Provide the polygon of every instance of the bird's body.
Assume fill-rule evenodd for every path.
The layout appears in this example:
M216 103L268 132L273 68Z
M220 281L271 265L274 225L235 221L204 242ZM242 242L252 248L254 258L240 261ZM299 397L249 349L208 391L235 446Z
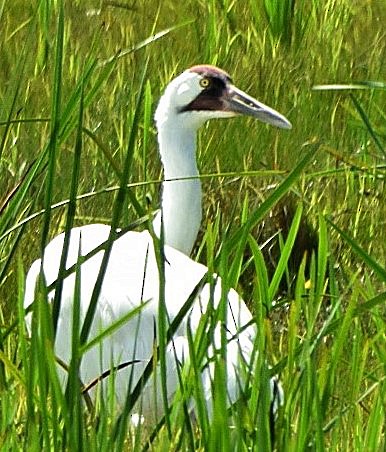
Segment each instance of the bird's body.
M139 379L154 351L155 331L158 315L159 273L155 258L153 240L148 231L126 233L113 244L90 334L91 339L144 302L144 307L136 316L102 342L103 346L97 346L85 354L81 364L80 374L83 384L89 384L104 372L122 363L137 362L117 372L114 385L117 401L120 405L124 402L131 380L131 391ZM183 253L165 245L165 297L169 322L174 319L207 271L206 267L190 259ZM251 355L256 332L249 310L235 291L228 292L228 338L230 342L227 352L229 373L228 387L234 401L238 390L234 370L238 367L241 351L247 357ZM55 353L68 364L71 356L71 339L75 274L65 279L62 291L61 308L57 329ZM102 224L94 224L72 229L67 269L76 263L79 251L83 256L108 239L110 227ZM167 349L168 370L167 377L168 390L170 399L178 386L176 359L181 363L189 356L189 349L186 337L187 318L181 324ZM82 264L81 305L81 319L83 320L89 305L102 259L102 251ZM58 257L63 247L64 233L50 241L45 251L45 275L47 286L56 280L59 269ZM160 381L158 377L158 397L154 399L154 378L148 385L148 390L142 391L141 411L147 418L163 410ZM190 328L195 331L210 299L210 286L208 283L200 293L189 315ZM31 281L38 276L41 262L35 261L29 275ZM221 286L218 282L212 299L215 307L221 298ZM203 378L205 392L210 393L210 377L208 373ZM33 285L27 285L26 300L33 298ZM243 325L247 327L238 337L237 333ZM65 371L61 380L65 381Z
M239 113L248 114L280 127L289 128L290 124L283 116L251 98L233 86L227 73L211 66L195 66L172 81L168 86L157 108L156 117L161 158L164 168L164 179L161 212L154 221L154 229L159 234L163 226L165 240L164 255L165 282L164 295L168 321L173 321L207 271L206 267L189 258L201 221L201 191L195 155L197 130L206 120L217 117L229 117ZM114 375L114 388L118 402L124 403L128 391L133 389L152 355L157 338L157 322L159 311L160 278L155 253L153 239L148 231L138 232L130 231L120 236L113 244L98 300L89 337L91 339L133 310L142 306L140 312L81 357L80 378L85 385L119 364L133 362ZM168 400L172 397L178 387L176 365L190 358L187 333L188 324L194 334L209 304L215 311L222 299L227 303L226 325L216 325L207 359L221 346L221 327L225 328L227 341L227 390L230 403L236 401L242 384L240 365L250 365L255 344L256 330L251 313L239 295L232 289L222 296L221 278L216 278L214 286L208 283L200 290L189 312L182 321L166 349ZM71 356L71 341L75 278L74 273L64 279L56 336L55 352L62 361L69 363ZM109 238L110 226L94 224L72 229L66 269L77 263L79 253L84 256ZM80 266L80 302L82 323L89 306L104 251L100 251ZM52 239L44 251L43 271L46 284L51 285L57 280L64 239L64 233ZM146 416L162 414L163 401L158 376L151 378L142 392L141 412ZM33 263L26 280L25 307L34 301L35 286L41 269L41 259ZM210 408L212 369L210 365L203 368L202 378L205 395ZM54 290L48 296L53 299Z

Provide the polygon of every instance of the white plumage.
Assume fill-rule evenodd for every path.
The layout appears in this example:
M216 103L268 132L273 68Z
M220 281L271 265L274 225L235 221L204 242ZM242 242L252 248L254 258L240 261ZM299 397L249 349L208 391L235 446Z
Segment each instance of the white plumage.
M165 238L165 302L169 321L173 320L207 271L206 267L189 258L201 221L201 186L199 181L195 155L197 130L207 119L246 114L280 127L291 128L290 124L283 116L234 87L226 73L212 66L203 65L194 67L184 72L170 83L161 99L155 116L161 157L164 168L164 179L161 212L154 221L154 227L159 235L162 221ZM86 384L120 363L136 361L115 373L115 393L118 403L124 403L128 391L133 389L153 353L159 306L159 275L152 238L148 231L138 232L131 231L124 234L114 242L99 297L89 337L91 339L135 308L145 304L141 312L83 355L80 371L81 381ZM256 332L251 313L237 293L232 288L227 295L227 388L230 403L237 400L244 373L240 368L251 361ZM178 386L176 365L190 358L186 329L189 322L194 333L210 302L216 308L221 299L221 279L217 277L213 297L209 283L205 285L198 295L188 316L184 318L166 350L168 397L170 401ZM75 273L64 279L54 352L62 361L69 363L71 355L72 316L75 282ZM83 256L108 239L110 227L102 224L93 224L72 229L66 269L74 265L80 252ZM81 319L82 323L89 305L103 255L101 251L81 265ZM139 408L145 417L157 419L164 411L159 377L150 379L142 393ZM58 276L60 259L65 235L60 233L45 248L43 271L47 285L54 283ZM41 264L40 258L32 264L27 276L25 298L26 308L33 302ZM207 404L211 409L211 391L212 367L203 369L202 378ZM220 345L221 326L217 325L214 335L214 342L207 352L209 358ZM31 318L27 315L27 324L31 329ZM61 378L65 381L66 373L61 369ZM174 180L187 177L194 177L188 180ZM50 299L55 294L51 290Z

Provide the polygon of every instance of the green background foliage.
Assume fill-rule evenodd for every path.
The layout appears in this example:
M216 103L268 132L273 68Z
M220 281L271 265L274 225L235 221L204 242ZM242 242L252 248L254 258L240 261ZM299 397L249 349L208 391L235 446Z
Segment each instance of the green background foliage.
M386 365L385 319L386 245L385 234L386 80L386 4L384 0L191 1L57 1L4 0L0 2L1 39L0 44L0 447L4 450L38 449L101 450L233 450L381 450L385 447ZM91 413L80 401L75 377L69 394L64 394L57 380L48 312L42 301L36 334L29 340L24 327L23 297L25 272L51 237L76 225L99 222L127 227L158 207L162 174L152 116L158 99L169 80L189 66L199 63L215 64L228 71L237 86L286 115L294 126L285 132L244 118L209 123L200 134L198 156L204 191L204 219L193 258L207 264L243 295L259 326L259 357L247 407L236 407L229 417L220 416L222 379L216 382L220 390L214 406L219 410L210 421L201 410L195 424L175 408L162 426L132 426L127 420L129 408L121 412L99 403ZM275 445L268 440L263 401L266 358L280 376L286 396L277 420ZM189 371L184 376L190 392L198 392L197 382Z

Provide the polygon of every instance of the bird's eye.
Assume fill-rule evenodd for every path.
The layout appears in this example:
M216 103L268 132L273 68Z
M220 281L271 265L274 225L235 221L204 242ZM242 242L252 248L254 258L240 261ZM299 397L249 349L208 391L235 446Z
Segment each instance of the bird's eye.
M209 78L205 77L200 80L200 86L203 88L207 88L209 87L211 82Z

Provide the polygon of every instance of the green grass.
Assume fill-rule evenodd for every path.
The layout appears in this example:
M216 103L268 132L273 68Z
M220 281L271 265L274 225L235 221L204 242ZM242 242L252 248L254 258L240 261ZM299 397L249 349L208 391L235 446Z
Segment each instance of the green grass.
M266 419L267 378L270 372L279 373L286 397L278 417L275 446L277 450L379 451L385 447L386 365L385 290L386 274L385 205L386 81L385 10L383 1L305 1L261 2L197 1L179 5L172 1L154 2L46 1L0 1L0 22L2 26L0 86L0 376L0 450L168 450L271 450ZM53 347L51 313L42 290L36 304L33 337L25 334L23 302L25 272L50 238L72 226L96 222L141 228L147 214L158 207L161 172L152 117L158 97L169 80L188 66L203 62L216 64L230 72L238 86L285 114L294 126L290 132L277 130L244 118L210 123L199 135L199 161L204 187L204 219L194 256L223 277L225 287L236 287L254 313L260 331L255 343L259 350L247 400L233 407L228 417L225 408L222 351L216 359L213 419L207 415L197 375L205 353L208 317L203 318L202 333L188 337L194 358L189 369L180 369L181 388L162 425L133 427L127 420L134 400L128 400L123 411L116 409L113 400L100 400L91 412L80 400L77 364L86 347L91 310L86 325L79 325L79 310L74 309L73 357L69 368L70 380L66 393L59 384ZM186 414L189 397L196 399L197 417L195 424ZM346 84L313 91L313 85ZM163 341L179 320L170 326L164 325ZM53 307L55 317L61 303L58 296Z

